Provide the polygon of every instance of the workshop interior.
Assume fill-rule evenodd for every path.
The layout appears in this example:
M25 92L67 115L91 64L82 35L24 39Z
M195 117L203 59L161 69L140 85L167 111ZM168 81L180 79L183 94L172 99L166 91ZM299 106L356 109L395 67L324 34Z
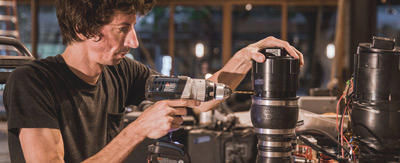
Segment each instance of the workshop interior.
M135 121L145 109L160 100L185 98L203 101L218 100L225 100L213 110L204 112L189 108L180 129L156 140L146 139L129 155L125 162L178 163L333 163L400 163L400 0L194 0L157 0L156 6L147 14L138 17L135 27L140 46L130 50L127 56L144 64L160 73L149 78L146 84L146 99L139 106L126 106L125 125ZM10 163L7 135L7 119L2 94L8 75L16 68L31 61L62 53L65 48L57 21L54 0L0 0L0 163ZM207 79L222 67L238 50L268 36L272 36L286 41L300 51L304 56L304 65L300 68L300 61L289 55L284 48L265 48L260 51L267 59L262 63L253 61L252 68L234 91L222 83L214 83Z

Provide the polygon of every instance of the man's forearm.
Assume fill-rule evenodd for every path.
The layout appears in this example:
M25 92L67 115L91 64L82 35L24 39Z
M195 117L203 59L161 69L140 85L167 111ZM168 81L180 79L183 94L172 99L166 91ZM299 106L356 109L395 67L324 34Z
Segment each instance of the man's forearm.
M213 74L213 76L208 79L216 83L223 83L229 86L232 90L232 91L236 89L236 88L240 83L246 75L249 70L251 69L252 65L252 58L248 57L246 53L250 53L250 51L254 49L251 48L244 49L240 50L234 57L230 59L226 65L220 70L217 72ZM223 101L221 100L212 100L208 102L204 102L196 109L198 109L202 111L206 111L216 107L217 106Z
M227 85L233 90L237 89L236 88L240 83L246 75L249 70L250 70L252 66L252 62L248 60L246 60L242 58L232 58L222 69L217 72L211 77L208 79L210 80L217 83L223 83Z
M123 162L126 158L133 150L140 143L146 138L146 136L141 134L139 126L141 126L139 124L135 124L135 121L134 121L124 129L105 147L95 155L91 157L84 161L85 163L89 163L93 162L100 163L104 162L107 163L112 163Z

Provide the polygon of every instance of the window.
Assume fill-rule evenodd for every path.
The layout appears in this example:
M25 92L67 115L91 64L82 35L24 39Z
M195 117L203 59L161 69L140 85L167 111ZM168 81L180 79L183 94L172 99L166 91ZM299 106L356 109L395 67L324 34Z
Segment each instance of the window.
M175 67L174 71L175 75L184 75L196 78L205 78L206 73L214 73L221 68L221 60L222 26L222 14L221 7L215 6L176 6L175 11L174 23L175 27L175 57L174 59Z
M137 22L135 28L139 41L139 48L135 49L131 49L134 59L142 63L143 63L159 72L166 71L165 68L169 69L167 63L162 59L169 55L168 54L169 20L169 12L170 8L165 6L155 6L148 14L144 16L138 17Z
M395 38L396 40L396 46L400 46L400 4L379 4L377 8L377 35L379 36L391 38Z
M248 5L238 5L233 7L232 12L232 29L233 33L232 50L233 54L239 50L245 47L250 44L258 41L269 36L273 36L280 39L282 19L281 14L281 6L256 6L248 7Z
M66 47L63 45L59 27L56 16L56 10L54 5L40 5L38 8L38 48L37 50L38 58L45 58L49 56L54 56L63 52ZM31 50L31 42L30 38L31 34L31 9L30 5L18 4L18 14L19 26L20 38L21 42Z
M298 91L298 95L307 95L310 88L327 88L327 85L330 80L331 68L333 61L331 56L327 57L327 48L333 47L336 21L336 6L326 6L322 7L312 6L294 6L288 8L288 42L304 54L305 67L301 68L300 79L300 90Z

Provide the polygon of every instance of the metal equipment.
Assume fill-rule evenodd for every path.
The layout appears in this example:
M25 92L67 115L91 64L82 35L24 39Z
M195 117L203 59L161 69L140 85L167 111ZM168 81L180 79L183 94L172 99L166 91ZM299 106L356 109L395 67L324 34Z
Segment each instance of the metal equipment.
M253 61L252 77L253 89L256 94L252 97L251 118L258 140L258 153L256 161L258 163L293 163L291 152L293 148L292 142L295 138L295 129L297 122L299 110L298 107L298 98L295 94L299 87L299 81L298 77L300 68L300 64L299 60L289 56L285 49L281 48L267 48L260 51L265 55L266 59L264 63L259 63Z
M353 98L351 116L352 124L352 128L356 137L355 140L360 149L359 160L361 163L368 162L400 162L400 72L400 47L396 47L394 39L378 37L373 37L373 43L359 43L358 52L354 55L355 59L354 70L354 87L355 97Z
M146 83L146 91L145 95L147 99L154 102L156 101L168 99L193 99L201 101L208 101L214 99L221 100L229 96L232 91L229 87L224 84L220 83L214 83L208 80L202 79L193 79L189 77L185 76L172 77L168 77L157 75L153 75L149 77ZM147 148L151 155L148 158L148 162L154 163L163 162L169 162L186 163L190 162L190 158L187 153L183 145L176 143L171 140L171 132L165 136L157 140L156 144L151 145Z
M12 56L0 55L0 69L2 69L0 73L0 84L5 84L8 77L11 72L12 69L14 69L35 59L27 48L18 40L14 38L8 37L4 37L0 36L0 46L7 46L14 47L9 49L15 49L23 55L21 56Z

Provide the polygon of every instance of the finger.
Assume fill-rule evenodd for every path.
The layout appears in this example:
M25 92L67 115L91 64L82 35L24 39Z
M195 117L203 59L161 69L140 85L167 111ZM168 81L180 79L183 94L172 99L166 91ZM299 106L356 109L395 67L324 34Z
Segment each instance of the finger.
M179 129L180 127L180 125L175 124L171 124L169 132L170 131L175 131Z
M304 58L303 54L294 47L292 45L292 47L297 54L298 54L300 62L300 66L303 66L304 64Z
M173 108L172 112L169 114L172 116L186 116L187 114L187 109L185 108Z
M288 53L292 56L297 59L299 59L299 57L297 53L296 52L288 42L281 40L278 39L277 44L278 42L279 46L285 48Z
M251 60L255 60L257 62L261 63L265 61L265 56L261 53L257 51L258 52L254 52L248 53L246 54L250 56L245 57L248 58L246 57L253 59Z
M288 53L292 56L297 59L299 59L299 57L295 51L289 43L285 41L270 36L265 39L262 40L256 43L257 47L261 49L269 47L281 47L285 48Z
M202 103L198 100L194 100L184 99L178 99L174 100L165 100L166 104L172 107L191 107L198 106Z
M181 117L174 117L174 118L171 123L171 124L180 125L183 123L183 118Z

